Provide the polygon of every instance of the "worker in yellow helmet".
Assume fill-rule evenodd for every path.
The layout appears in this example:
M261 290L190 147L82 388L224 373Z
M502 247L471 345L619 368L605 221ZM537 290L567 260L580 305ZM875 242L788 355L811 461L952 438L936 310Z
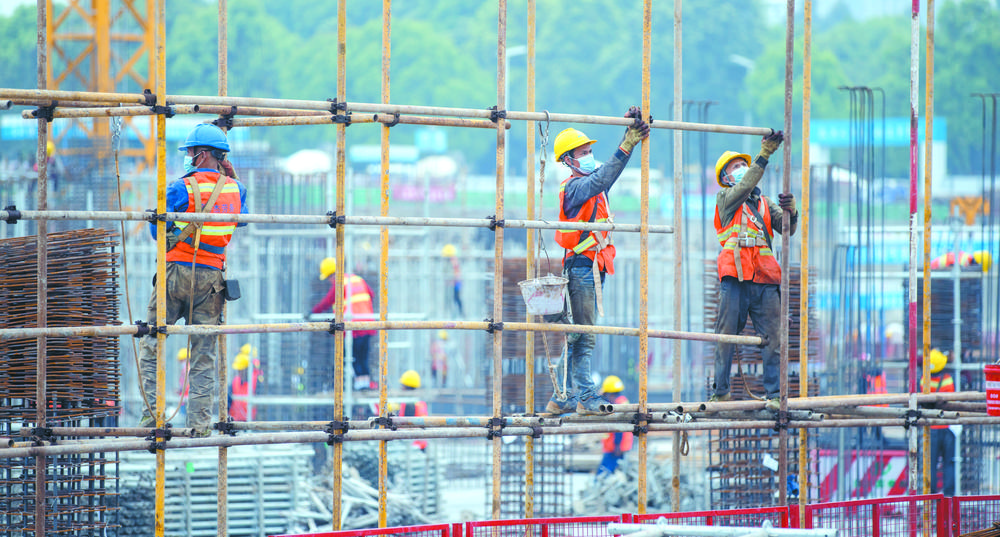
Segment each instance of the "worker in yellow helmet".
M932 479L931 491L935 493L940 492L949 497L955 494L955 469L954 465L955 449L955 437L948 425L930 425L931 470ZM956 392L952 376L948 373L943 371L948 361L948 355L936 348L932 348L929 355L930 369L930 382L929 389L931 393L944 392ZM936 477L936 470L939 460L941 461L943 482L940 486ZM923 389L923 379L921 379L921 386Z
M608 194L627 164L634 148L649 136L649 126L642 118L642 111L633 105L623 117L634 119L609 161L600 165L595 160L592 147L596 141L574 128L567 128L557 135L554 145L557 160L570 170L571 175L561 183L559 191L559 221L576 223L603 223L612 221ZM555 241L564 248L563 275L568 281L569 306L561 313L545 317L547 322L584 325L595 325L599 314L603 315L601 296L605 275L614 273L615 250L609 231L589 231L566 229L555 231ZM594 333L567 333L567 350L561 357L557 367L564 369L573 386L557 386L545 409L549 414L561 414L575 411L581 414L599 414L601 400L591 376L590 363L597 339Z
M962 251L958 251L958 260L959 266L963 268L970 267L977 267L981 268L982 272L987 272L991 266L992 262L992 257L989 251L984 250L980 250L970 254L970 253ZM945 269L954 266L956 258L955 252L949 252L933 259L930 264L930 268L933 270Z
M446 343L448 339L448 332L442 329L437 332L437 337L431 341L430 347L431 361L431 374L436 386L445 386L448 372L448 359L446 349Z
M405 417L415 417L428 416L428 406L426 402L422 400L417 400L412 403L402 402L398 404L398 416ZM421 387L421 377L416 371L411 369L404 372L398 380L403 387L404 392L416 390ZM426 440L414 440L413 445L420 448L423 452L428 445Z
M779 291L781 268L774 254L773 242L787 221L790 234L796 231L798 215L794 196L789 192L779 193L777 204L761 194L758 184L763 178L768 160L781 144L784 136L781 131L773 131L761 140L761 149L756 158L751 159L749 155L732 151L725 151L715 164L715 178L721 189L717 194L714 224L722 248L718 255L717 264L720 282L718 314L715 329L716 334L736 335L742 332L749 316L756 332L766 339L762 351L766 408L778 411L780 386L779 365L781 304ZM725 401L731 399L730 380L734 344L718 342L715 347L714 370L714 391L710 401Z
M603 455L597 471L598 475L605 473L611 473L615 471L620 461L633 445L633 434L629 432L607 433L602 443L602 449ZM617 375L609 375L604 379L601 389L602 394L607 401L619 405L629 403L627 397L623 395L624 383Z
M229 390L230 397L228 406L230 417L236 421L244 421L256 419L256 410L255 406L248 414L249 402L245 399L255 394L257 383L257 373L250 371L251 358L249 353L242 351L251 345L245 344L233 362L233 368L235 372ZM254 369L258 369L259 363L254 363Z
M344 276L344 288L343 295L344 319L348 321L371 321L376 320L373 307L373 293L364 279L353 273L347 272ZM365 390L377 388L377 383L370 378L368 359L372 341L377 333L375 330L358 330L346 332L350 339L353 358L354 382L354 390ZM328 256L320 264L319 280L330 279L330 287L323 299L311 308L310 313L315 314L332 311L336 301L337 294L335 273L337 272L336 259Z

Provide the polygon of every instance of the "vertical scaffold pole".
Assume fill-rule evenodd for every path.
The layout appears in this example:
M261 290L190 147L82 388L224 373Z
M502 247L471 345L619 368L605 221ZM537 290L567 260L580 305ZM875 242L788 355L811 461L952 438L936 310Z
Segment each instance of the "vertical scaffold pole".
M156 247L157 255L156 274L156 326L166 326L166 229L164 221L158 219L156 225L157 232ZM166 103L165 34L165 0L157 0L155 37L156 47L156 62L155 93L158 104ZM166 213L166 150L165 115L159 113L156 117L157 205L157 214ZM159 331L155 336L157 340L156 367L156 398L155 417L157 429L164 429L165 393L166 378L165 371L165 360L166 334ZM165 529L165 451L157 448L156 455L155 529L155 536L163 537ZM163 442L165 438L157 437L156 442Z
M336 330L334 340L334 405L333 420L345 421L344 400L344 331ZM346 0L338 0L337 102L345 102L346 96ZM341 529L342 514L341 510L342 498L342 472L343 444L334 441L332 461L332 528L335 532ZM335 274L336 299L334 309L334 318L339 324L344 318L344 275L346 271L344 252L345 226L336 226L336 249L335 258L338 269ZM345 162L346 124L341 122L336 126L336 211L337 215L343 215L345 208Z
M802 159L801 172L802 184L800 225L801 229L800 293L799 306L800 331L799 350L799 398L808 398L809 332L809 275L810 187L810 161L809 157L811 102L811 64L812 0L804 0L803 61L802 150ZM808 444L808 430L802 427L799 431L798 470L799 502L800 520L805 520L805 507L809 499Z
M683 171L682 160L683 156L682 131L676 129L673 133L674 219L674 302L673 306L674 330L681 331L683 283L683 244L682 240L683 224L682 200L680 195L683 191ZM682 0L674 0L673 35L673 68L674 74L673 97L673 121L683 121L682 95ZM672 449L673 455L672 508L675 513L680 511L680 432L674 432L673 437ZM673 380L676 386L683 374L681 358L682 342L676 338L672 343L673 371ZM641 515L645 512L645 468L640 468L640 499L638 508ZM646 461L645 442L640 441L639 461ZM675 386L673 397L673 401L679 401L680 392ZM647 356L641 356L641 363L645 364Z
M647 413L648 391L648 284L649 266L648 253L649 229L649 141L641 144L640 231L640 242L639 345L639 412L643 414ZM652 0L644 0L643 7L642 88L641 107L646 121L650 121L650 72ZM645 514L647 491L647 455L648 451L647 434L638 434L639 471L638 490L638 506L639 513ZM644 426L649 423L641 420L638 425ZM679 388L675 386L675 396Z
M504 108L506 75L505 68L507 8L506 0L499 0L498 20L497 55L497 110ZM498 117L496 123L497 148L496 153L496 168L495 217L497 222L502 222L504 210L503 198L505 181L505 118ZM496 323L502 322L503 302L503 227L498 225L495 229L495 234L493 308L493 318ZM492 415L494 419L502 419L502 330L493 330ZM499 519L501 506L501 456L502 444L500 435L494 435L492 441L492 519Z
M780 365L779 369L780 387L779 444L779 505L787 506L788 432L783 416L787 416L789 343L788 343L790 263L790 224L791 212L785 211L782 220L782 240L783 254L781 258L781 296ZM786 40L784 114L784 125L785 139L783 155L782 184L782 192L790 192L791 149L793 80L795 1L787 0L786 21Z
M217 509L217 537L226 537L228 533L228 449L224 446L220 446L218 450ZM218 0L218 96L226 96L228 91L228 33L227 0ZM219 421L226 421L228 417L228 387L227 368L228 364L227 355L227 337L221 334L218 338L218 351L216 363L218 386L217 394L218 398ZM227 319L227 306L224 300L222 312L223 319ZM217 180L226 180L223 174Z
M535 112L535 0L528 0L527 7L527 112ZM527 218L533 221L536 217L535 192L535 121L526 121L527 151ZM533 416L535 405L535 378L534 374L535 360L535 332L525 332L525 356L526 360L525 375L525 416ZM534 515L534 438L525 437L525 517L531 519ZM536 231L528 229L526 253L526 278L533 278L536 271L535 249L536 245ZM534 323L534 316L528 313L525 322ZM541 207L537 210L539 215L543 213L545 207Z
M918 390L917 381L918 366L916 352L917 344L916 320L917 314L916 278L917 256L917 210L918 200L917 185L918 161L917 116L919 77L919 0L912 0L911 11L910 76L910 154L909 259L908 348L909 358L908 391L912 394ZM916 435L919 428L911 427L907 430L908 442L908 492L913 495L917 489L919 467L917 456L917 442ZM929 333L929 315L924 315L924 335ZM924 267L925 282L924 289L929 289L927 281L927 263ZM927 356L925 352L923 372L927 370ZM924 300L925 309L929 309L929 300Z
M47 327L47 221L43 218L37 222L37 327ZM36 159L38 173L37 194L38 210L47 211L47 151L48 123L43 117L37 121L37 136ZM47 348L46 336L38 336L37 341L36 386L36 417L37 427L46 427L47 392L46 382ZM40 90L47 89L47 74L48 70L47 53L47 0L38 0L36 17L37 33L36 53L37 57L37 84ZM45 533L46 478L47 456L37 456L35 462L35 529L36 537L43 537Z
M382 56L381 73L381 104L388 104L390 100L391 32L391 0L383 0ZM383 123L380 128L380 216L389 216L389 171L390 127ZM387 293L388 265L388 226L381 226L380 234L379 317L381 321L387 321L388 300ZM378 453L379 457L378 478L379 504L378 527L387 527L387 495L388 491L387 474L388 461L387 449L388 441L383 440L379 442ZM387 344L388 331L379 330L379 415L383 418L388 416L387 388L388 384Z
M923 238L923 264L925 268L925 277L923 283L923 332L922 343L924 360L923 360L921 389L922 393L930 393L929 360L931 341L930 325L931 313L931 279L927 270L930 264L930 245L932 221L931 203L933 140L934 80L933 76L934 62L934 0L927 0L926 21L926 36L925 123L924 150L925 154L924 171L924 215ZM932 463L930 455L930 428L922 427L923 452L922 457L922 488L924 495L931 492L931 473ZM958 251L956 247L954 269L959 270ZM955 311L958 311L959 300L955 300ZM961 475L957 474L956 485L961 481ZM956 495L961 491L955 489ZM955 341L961 341L957 336Z

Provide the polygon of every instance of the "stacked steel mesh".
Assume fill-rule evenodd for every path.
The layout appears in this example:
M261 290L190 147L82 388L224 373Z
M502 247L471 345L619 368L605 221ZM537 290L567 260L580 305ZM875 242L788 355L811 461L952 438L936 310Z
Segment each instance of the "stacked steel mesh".
M116 262L117 235L101 228L48 234L47 325L51 327L69 327L118 325L119 304ZM46 346L46 426L115 426L119 407L118 337L49 337ZM115 480L113 460L104 459L104 454L54 456L46 459L46 526L52 533L86 535L114 526L114 496L106 496L106 487ZM0 340L0 436L16 436L37 421L36 390L37 338ZM37 238L33 236L0 241L5 268L0 273L0 300L4 305L0 329L37 327ZM18 535L34 528L36 459L0 459L0 535Z
M776 502L778 490L778 473L767 468L762 463L762 454L768 454L778 460L778 433L771 430L747 429L723 429L710 432L710 468L714 473L712 484L713 506L719 508L738 508L768 505ZM730 375L731 394L735 400L751 399L750 395L764 396L762 351L758 346L737 345ZM791 266L789 273L789 311L790 316L788 350L789 358L788 397L797 397L799 393L799 349L801 321L800 299L801 283L801 272L798 266ZM715 325L718 310L719 282L715 260L707 260L705 264L705 325L711 327ZM796 479L798 442L796 435L789 435L787 450L790 480ZM809 338L809 359L814 360L818 352L819 342L817 331L812 331ZM705 359L708 364L714 363L714 345L707 345ZM757 335L753 328L752 320L748 319L742 335ZM808 395L818 395L818 384L814 379L809 382ZM815 326L814 298L810 296L810 324ZM713 377L706 379L706 399L712 392ZM793 487L789 487L789 497L794 495Z

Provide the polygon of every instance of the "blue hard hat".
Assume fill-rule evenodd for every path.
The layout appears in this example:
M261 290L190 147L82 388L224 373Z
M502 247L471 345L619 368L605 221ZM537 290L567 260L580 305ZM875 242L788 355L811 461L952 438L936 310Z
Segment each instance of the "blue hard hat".
M179 151L185 151L190 147L196 147L203 146L210 147L224 151L229 152L230 150L226 135L219 127L211 124L203 123L196 126L188 135L183 144L179 147Z

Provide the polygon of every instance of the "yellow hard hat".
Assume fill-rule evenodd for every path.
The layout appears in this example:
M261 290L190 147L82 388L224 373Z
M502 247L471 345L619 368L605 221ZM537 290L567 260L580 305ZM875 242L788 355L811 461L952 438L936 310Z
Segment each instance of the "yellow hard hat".
M421 379L418 373L414 370L408 370L404 372L400 378L400 383L406 387L415 389L420 388L421 384Z
M241 346L240 353L242 354L246 354L249 356L257 356L257 351L251 344L247 343Z
M332 257L327 257L322 260L320 268L320 275L319 279L323 280L327 279L330 275L336 273L336 259Z
M247 369L249 362L249 358L247 354L240 352L235 358L233 364L233 368L237 371L241 371Z
M624 385L621 379L615 375L609 375L603 380L601 391L604 393L621 393L624 389Z
M992 262L992 256L988 251L984 250L980 250L973 253L973 257L978 264L981 265L983 272L987 272L991 266Z
M938 373L944 368L947 362L947 356L942 352L936 348L935 348L930 351L930 373Z
M448 338L448 334L446 330L442 329L438 331L438 338L443 340L447 340Z
M454 245L449 243L443 246L441 253L443 257L449 258L453 257L457 254L457 250Z
M720 156L715 165L715 176L718 184L723 187L729 187L730 185L723 182L722 177L724 171L727 165L733 160L740 158L744 159L749 167L752 161L752 157L750 155L733 151L726 151Z
M591 139L581 131L573 128L567 128L559 133L555 139L554 150L557 160L561 160L562 156L566 153L587 144L596 142L596 140Z
M187 360L188 358L188 351L186 347L182 348L177 352L176 359L180 361Z
M48 141L46 147L46 155L48 156L52 156L55 151L55 145L52 141Z

